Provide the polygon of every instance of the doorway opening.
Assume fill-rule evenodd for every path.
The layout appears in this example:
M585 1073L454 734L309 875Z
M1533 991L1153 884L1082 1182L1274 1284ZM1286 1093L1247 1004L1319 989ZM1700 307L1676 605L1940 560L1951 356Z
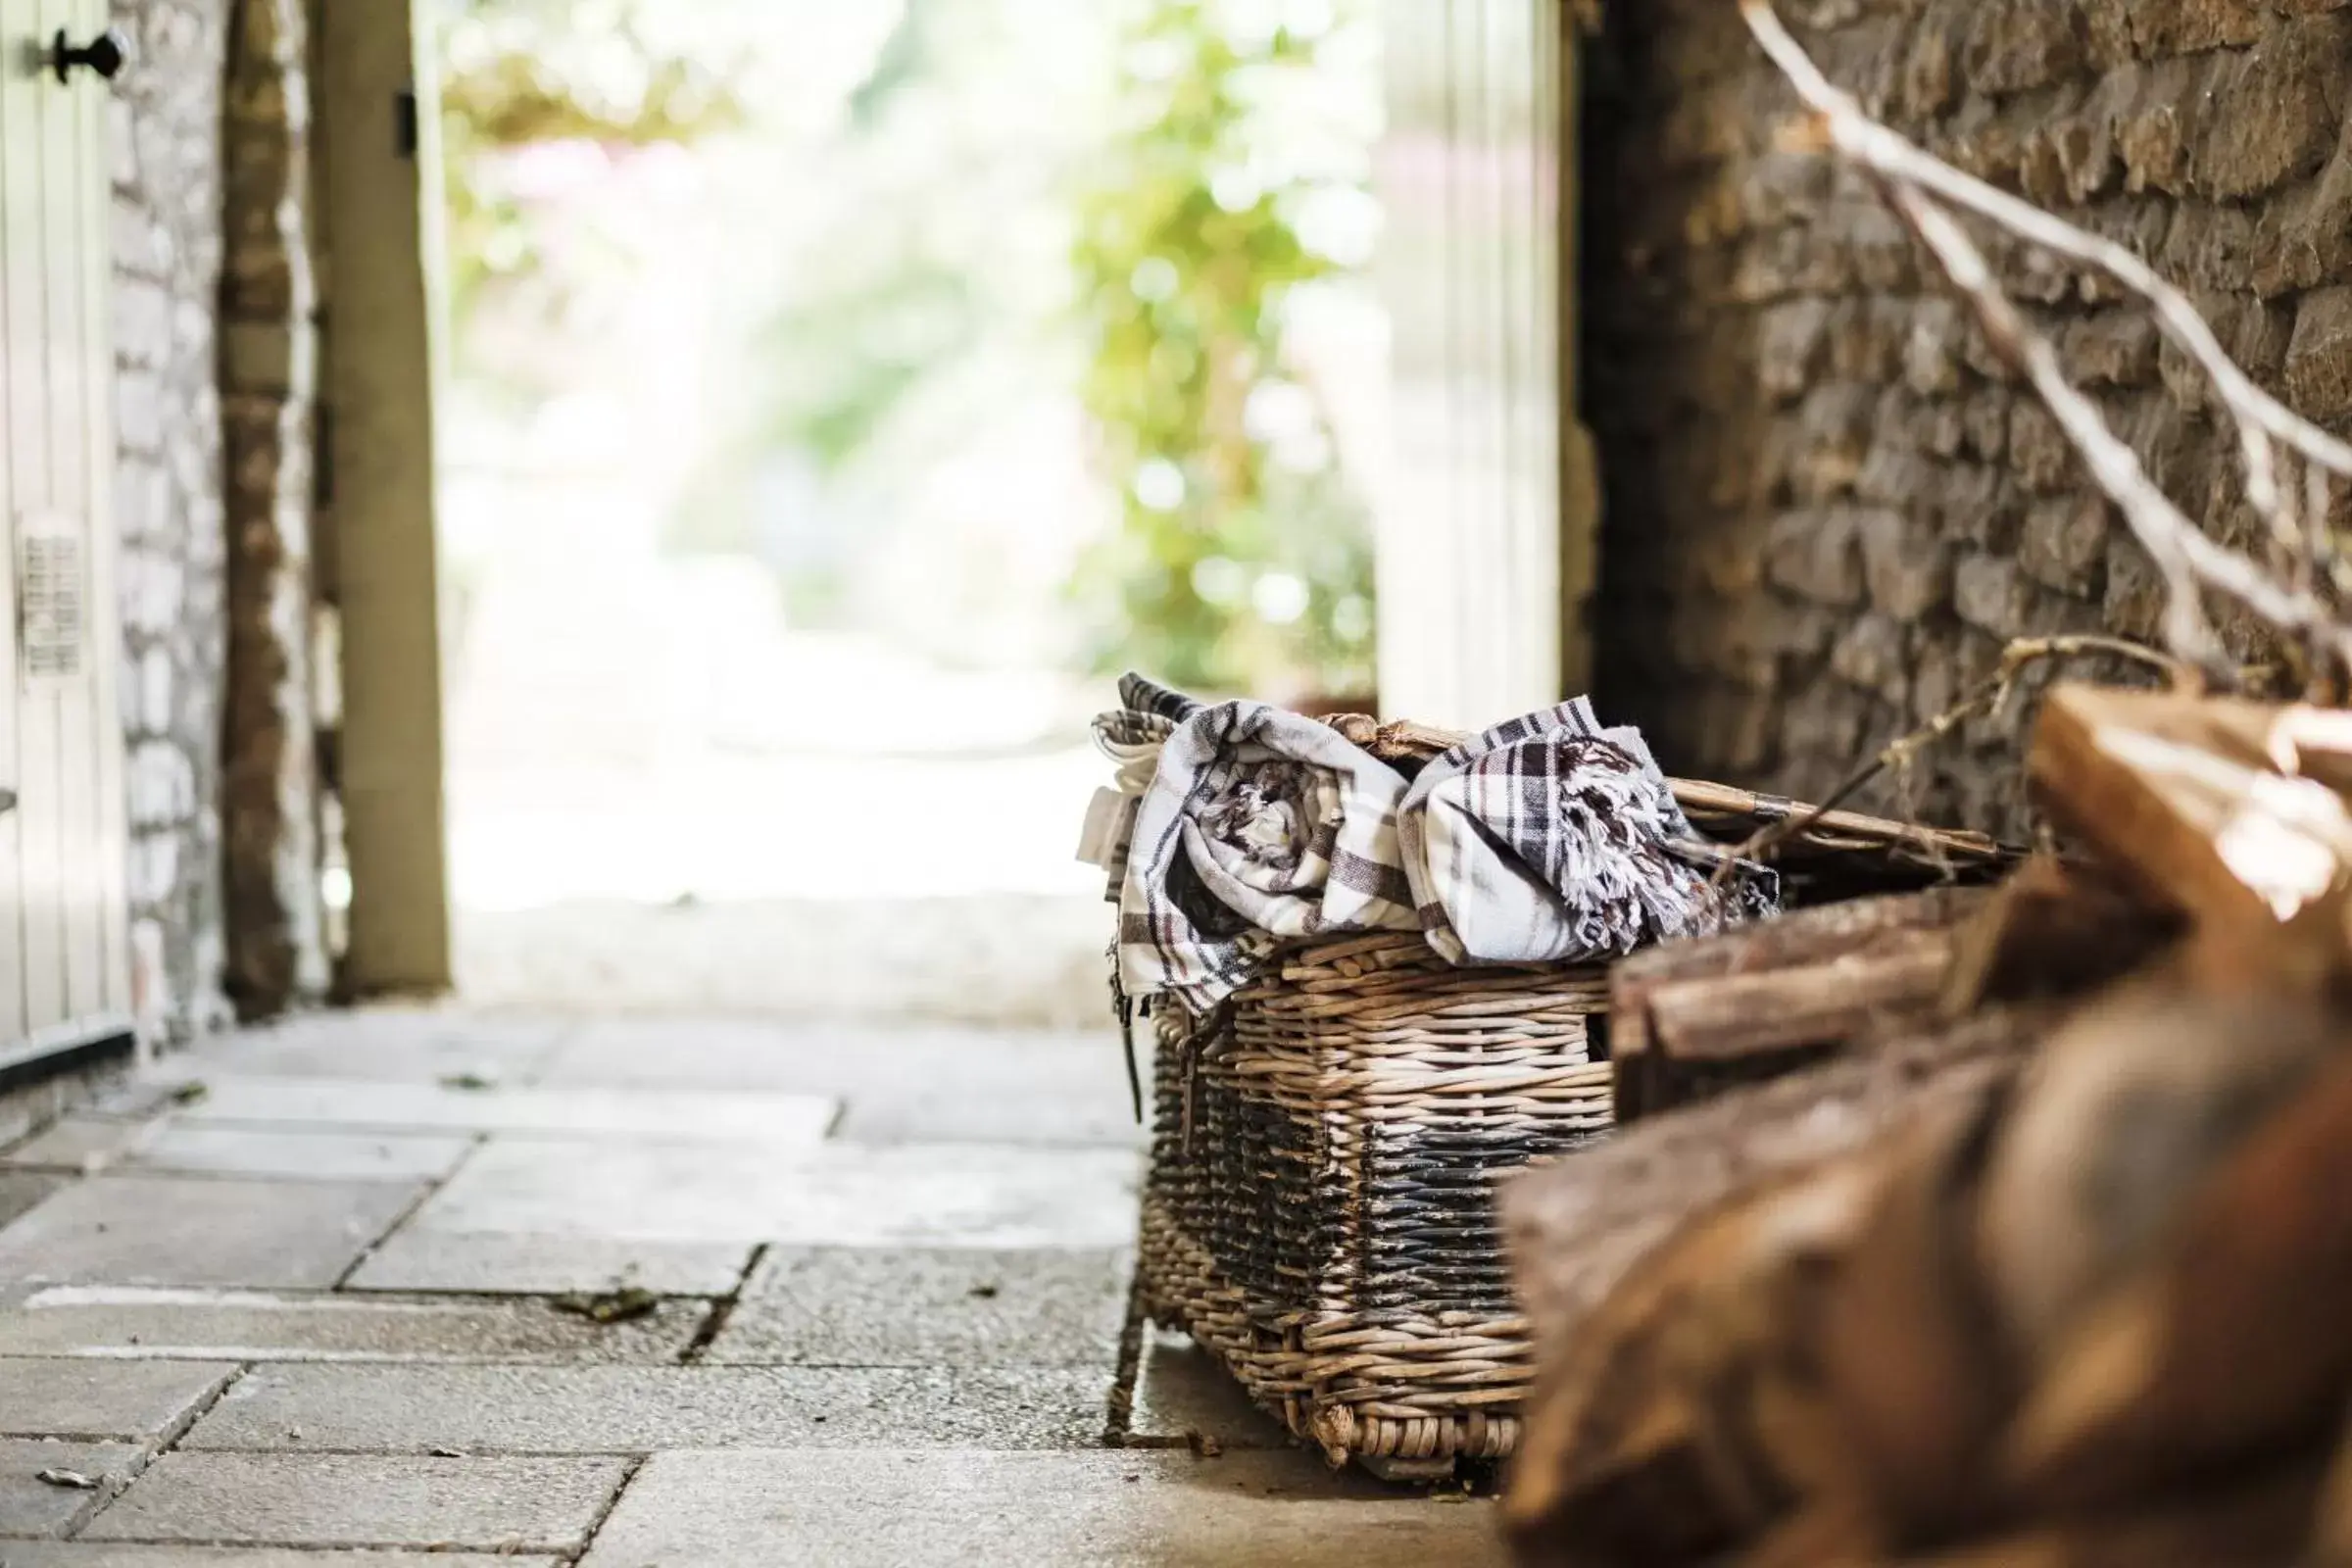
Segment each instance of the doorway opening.
M1192 685L1298 701L1362 693L1372 670L1371 547L1359 471L1378 448L1386 343L1368 268L1378 221L1369 173L1383 104L1372 0L916 1L845 7L816 0L442 0L436 17L448 197L451 372L439 422L451 867L460 992L478 1004L799 1013L892 1012L1004 1024L1099 1024L1107 920L1099 872L1073 861L1077 823L1102 771L1084 729L1121 660Z

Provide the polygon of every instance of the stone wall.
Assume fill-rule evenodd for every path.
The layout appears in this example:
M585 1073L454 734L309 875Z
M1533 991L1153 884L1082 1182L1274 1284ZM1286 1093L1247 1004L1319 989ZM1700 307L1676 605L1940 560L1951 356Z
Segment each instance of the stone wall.
M122 545L120 583L124 641L122 706L128 749L129 870L134 994L142 1022L158 1038L181 1037L221 1019L222 928L219 766L225 638L223 593L224 548L217 317L221 257L220 117L228 0L115 0L115 21L133 41L133 64L112 87L119 462L115 494Z
M1608 710L1647 726L1673 767L1810 794L1993 668L2005 640L2029 632L2102 629L2150 638L2159 605L2142 556L2096 499L2047 416L2016 385L1866 186L1775 139L1793 104L1724 0L1645 0L1614 6L1590 67L1586 405L1597 433L1607 504L1598 641ZM2243 366L2306 414L2344 429L2352 402L2352 0L1785 0L1783 9L1831 75L1882 116L1960 165L2134 247L2194 293ZM2001 267L2174 499L2224 536L2245 539L2230 444L2200 388L2144 318L2091 279L2005 251ZM1909 803L1937 816L2015 828L2014 715L1975 725L1917 769Z
M304 0L232 0L223 141L225 260L220 300L228 548L227 701L221 735L227 992L242 1018L254 1020L325 996L330 978L320 889L318 767L312 716L313 521L317 507L314 432L319 382L318 289L312 207L309 42Z

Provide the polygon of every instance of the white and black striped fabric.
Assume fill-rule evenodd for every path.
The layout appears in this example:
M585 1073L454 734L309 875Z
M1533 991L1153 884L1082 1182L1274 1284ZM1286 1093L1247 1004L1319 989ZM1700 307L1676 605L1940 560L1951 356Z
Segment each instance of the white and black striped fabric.
M1174 996L1202 1013L1252 978L1266 954L1284 941L1348 931L1418 928L1397 845L1397 812L1406 787L1402 775L1316 720L1251 701L1203 705L1132 675L1120 687L1130 712L1174 721L1153 778L1137 810L1121 890L1118 957L1120 986L1128 997Z

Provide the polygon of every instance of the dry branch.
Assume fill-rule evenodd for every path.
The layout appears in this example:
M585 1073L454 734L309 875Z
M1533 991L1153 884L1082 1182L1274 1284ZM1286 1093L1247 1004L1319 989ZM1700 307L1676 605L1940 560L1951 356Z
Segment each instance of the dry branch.
M1711 938L1661 945L1612 966L1610 1044L1616 1074L1616 1117L1622 1127L1751 1082L1781 1076L1898 1024L1926 1025L1936 1012L1963 923L1992 896L1984 889L1940 888L1915 894L1841 902L1746 926Z
M2138 258L1949 166L1874 120L1822 74L1766 0L1740 0L1748 27L1814 116L1833 150L1864 171L1960 291L1994 348L2030 381L2164 578L2168 597L2166 641L2178 654L2219 671L2221 652L2202 601L2205 589L2230 597L2278 629L2327 653L2339 671L2352 663L2352 632L2310 585L2333 552L2316 548L2306 527L2324 530L2324 522L2298 519L2278 475L2274 442L2284 443L2317 467L2352 476L2352 447L2304 420L2261 390L2228 356L2192 305ZM2070 382L2055 348L2004 293L1984 255L1953 216L1958 207L2036 245L2098 269L2150 304L2164 332L2207 372L2239 430L2250 503L2270 527L2275 550L2290 563L2292 581L2282 581L2256 562L2209 537L2163 493L2091 401Z
M1741 844L1714 874L1719 887L1740 859L1766 859L1789 839L1812 831L1868 783L1886 770L1906 768L1917 755L1974 716L2001 709L2026 669L2037 663L2091 658L2114 658L2141 663L2169 674L2177 687L2197 685L2196 670L2164 654L2119 638L2091 635L2019 639L2006 647L1998 669L1923 724L1892 741L1851 772L1817 806L1766 824Z

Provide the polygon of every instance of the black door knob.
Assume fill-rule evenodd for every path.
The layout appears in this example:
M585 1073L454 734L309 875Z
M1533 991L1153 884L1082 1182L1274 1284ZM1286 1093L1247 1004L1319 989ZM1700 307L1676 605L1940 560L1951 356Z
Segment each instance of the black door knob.
M84 67L108 81L117 76L128 60L127 44L120 30L110 27L83 46L73 46L67 30L61 29L55 35L49 54L49 62L59 82L68 81L74 67Z

